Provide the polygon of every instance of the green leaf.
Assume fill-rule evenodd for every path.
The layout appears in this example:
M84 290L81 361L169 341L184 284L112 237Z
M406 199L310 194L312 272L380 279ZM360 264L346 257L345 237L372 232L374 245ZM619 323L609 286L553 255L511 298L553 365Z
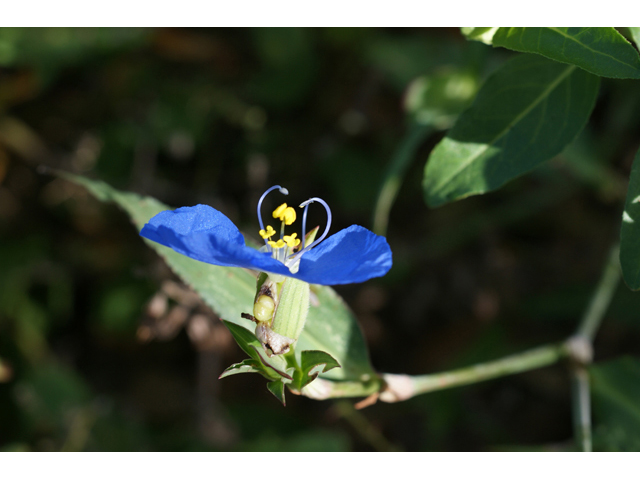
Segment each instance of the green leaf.
M596 415L595 444L600 449L638 451L640 447L640 359L632 357L626 357L603 363L594 365L590 368L591 382L594 404L594 411Z
M620 239L620 259L623 277L627 285L633 290L640 290L640 150L637 151L632 167L622 220Z
M455 200L497 189L510 180L529 171L562 151L584 127L594 106L600 79L576 67L557 63L539 56L521 55L507 62L486 81L472 106L461 115L453 128L432 152L426 165L423 185L427 203L433 207Z
M303 351L301 354L301 367L304 373L310 374L312 370L316 371L318 373L325 372L334 368L339 368L340 364L332 356L325 352L321 351ZM319 369L315 367L324 367Z
M636 45L636 46L640 47L640 27L628 27L629 32L631 35Z
M297 394L300 394L303 388L317 378L320 373L323 373L335 368L339 368L340 364L330 355L326 352L314 350L308 350L300 352L299 361L295 353L290 351L289 353L284 355L293 377L291 382L288 383L288 388Z
M277 381L269 382L267 385L268 390L281 402L283 406L286 406L284 383L279 380Z
M355 318L343 301L331 287L311 286L312 298L306 325L296 345L299 350L325 350L340 362L343 368L330 371L325 377L338 380L363 381L379 380L369 361L366 344ZM178 276L199 294L204 301L221 317L234 324L242 326L252 331L256 326L250 321L240 317L242 312L252 312L256 286L256 274L248 270L211 265L193 260L176 252L171 249L145 239L146 243L161 256ZM169 207L154 199L116 190L105 183L66 173L56 172L59 176L87 188L92 194L101 200L114 202L126 211L139 231L150 218Z
M285 360L280 356L268 357L260 342L252 332L227 320L222 320L229 330L236 341L243 351L249 355L253 361L257 363L258 367L262 369L261 373L268 379L275 380L281 377L291 380L291 376L286 373L287 365Z
M493 37L499 27L462 27L461 30L462 34L466 36L469 40L473 40L482 42L491 46Z
M252 359L246 359L241 362L231 365L217 378L221 379L233 375L243 373L256 373L263 374L263 370L260 365L256 360ZM274 379L270 377L266 377L272 380Z
M302 373L300 385L300 389L301 389L313 381L320 373L324 373L334 368L339 368L340 364L330 355L326 352L314 350L308 350L301 353L301 367Z
M591 73L605 77L620 78L640 78L640 56L630 43L612 27L597 27L593 28L577 27L551 27L537 28L521 27L511 28L500 27L492 37L493 46L509 48L516 51L539 54L560 62L576 65Z

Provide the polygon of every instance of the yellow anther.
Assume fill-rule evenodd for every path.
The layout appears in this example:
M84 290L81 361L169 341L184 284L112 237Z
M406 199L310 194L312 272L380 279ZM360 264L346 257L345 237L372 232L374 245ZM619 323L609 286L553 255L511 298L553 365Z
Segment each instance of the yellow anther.
M284 212L288 207L286 203L283 203L273 211L273 218L278 218L282 219Z
M273 248L278 249L282 248L285 246L285 242L281 239L280 238L277 242L273 241L268 241L268 245L269 245Z
M273 218L277 218L284 222L286 226L294 223L296 219L296 212L292 207L288 207L286 203L282 204L273 211Z
M258 320L262 322L268 321L272 318L275 308L275 304L273 299L267 295L262 295L255 301L253 309L254 317Z
M294 248L300 244L301 240L296 238L297 234L298 233L293 233L290 235L286 235L283 237L284 241L290 248Z
M260 236L264 239L270 238L272 236L276 233L274 229L269 225L268 225L266 229L267 230L263 229L259 231Z

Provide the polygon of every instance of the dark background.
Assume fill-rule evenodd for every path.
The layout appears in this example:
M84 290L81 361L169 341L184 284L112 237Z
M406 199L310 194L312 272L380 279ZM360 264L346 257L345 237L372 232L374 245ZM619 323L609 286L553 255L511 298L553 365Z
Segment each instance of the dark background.
M425 395L397 404L380 403L358 412L349 400L319 402L290 394L285 408L267 391L263 377L246 375L216 380L225 367L245 357L216 318L188 292L140 238L124 213L91 197L81 188L37 171L41 164L107 181L117 188L153 196L172 206L208 203L228 215L248 235L257 238L255 203L263 191L275 183L287 187L294 202L318 195L332 205L333 232L355 223L371 229L376 197L389 163L413 121L403 107L403 95L412 81L461 70L480 82L512 54L467 40L455 29L0 29L0 448L7 450L415 450L573 449L569 373L564 363L524 374ZM464 366L565 339L573 332L595 286L610 246L617 238L629 169L638 144L640 93L636 82L603 79L599 99L585 132L559 157L496 192L431 210L424 204L421 183L427 154L445 132L437 127L422 143L409 167L389 220L387 235L395 265L387 276L363 284L335 287L355 312L368 343L373 365L381 372L423 374ZM596 362L638 353L640 298L621 285L594 345Z

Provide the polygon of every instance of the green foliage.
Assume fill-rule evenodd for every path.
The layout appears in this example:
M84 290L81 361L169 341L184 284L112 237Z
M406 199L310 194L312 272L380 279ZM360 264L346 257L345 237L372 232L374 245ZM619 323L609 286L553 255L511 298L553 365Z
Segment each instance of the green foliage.
M623 213L620 237L620 260L623 274L626 284L633 290L640 290L640 149L636 154L633 164L630 177L626 200Z
M506 28L500 27L492 37L493 46L503 47L522 52L539 54L556 61L578 66L591 73L605 77L620 78L640 78L640 58L637 51L633 47L624 37L613 28L598 27L594 28L571 27L517 28L512 27Z
M45 83L49 82L63 67L74 64L91 57L92 55L109 53L121 48L139 44L145 39L147 32L143 29L103 28L46 28L28 29L3 27L0 31L0 66L11 67L26 65L35 67Z
M260 451L430 450L572 450L566 362L523 375L418 395L398 406L385 405L393 379L442 389L458 368L474 383L489 365L513 366L524 357L517 353L542 342L566 338L587 305L595 305L607 331L596 337L595 358L614 358L591 367L595 450L638 450L638 359L634 349L640 339L638 294L620 285L610 305L593 292L602 259L620 230L622 270L629 287L638 288L640 245L637 240L639 92L637 79L640 28L522 28L475 27L458 29L168 29L0 28L0 263L0 451L114 451L237 450ZM209 204L228 214L243 230L255 232L255 201L271 182L287 186L294 195L320 195L331 204L336 228L356 223L367 226L377 194L374 230L389 234L395 267L383 279L333 289L311 286L309 319L295 349L285 357L267 357L241 312L250 312L256 281L252 272L184 262L172 251L141 242L135 231L166 204L80 177L72 178L104 201L114 201L127 211L136 228L119 211L95 201L73 183L35 174L41 163L167 200L170 205ZM355 413L351 400L321 402L295 395L285 401L285 389L316 398L371 395L380 403ZM464 156L452 147L485 150L460 176L446 181L447 168ZM421 188L427 156L436 146L443 177L427 179L436 196ZM495 192L437 209L425 208L424 196L434 205L489 191ZM553 85L539 105L509 110ZM178 309L185 315L164 338L161 332ZM463 126L479 145L453 141ZM204 301L175 282L174 273L193 287ZM240 363L234 337L249 357ZM380 370L414 375L377 374L368 356ZM228 322L212 320L210 307ZM520 61L523 69L503 78ZM154 262L154 250L168 262ZM217 381L241 373L257 374Z
M223 321L238 344L251 358L235 364L227 368L220 377L221 378L241 373L258 373L270 380L267 385L268 390L286 406L284 388L286 384L296 395L302 393L302 389L309 384L320 374L341 366L331 355L321 351L303 351L297 356L293 347L288 354L282 355L267 356L258 339L250 331L231 322Z
M543 58L523 55L509 61L490 77L480 90L472 106L462 114L452 129L431 153L425 169L424 186L427 203L433 207L468 196L494 190L510 180L528 171L557 154L578 135L584 126L592 110L598 90L598 78L574 67L556 63Z
M266 378L273 381L280 381L284 380L288 382L292 380L291 376L293 371L288 366L284 358L278 355L268 357L259 341L252 332L231 322L223 320L223 321L232 334L239 346L250 356L252 361L244 361L238 364L233 365L223 372L220 378L237 373L260 373Z
M626 357L599 364L594 365L589 369L592 376L592 390L597 421L594 442L601 449L616 451L638 451L640 447L640 376L640 359L631 357Z

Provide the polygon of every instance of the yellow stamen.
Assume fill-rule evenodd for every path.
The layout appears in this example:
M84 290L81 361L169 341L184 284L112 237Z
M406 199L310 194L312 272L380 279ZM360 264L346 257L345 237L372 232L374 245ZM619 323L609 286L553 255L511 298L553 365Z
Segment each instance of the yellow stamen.
M287 207L288 207L286 203L283 203L273 211L272 216L273 214L273 218L279 218L281 219L283 214Z
M268 245L269 245L273 248L278 249L282 248L285 246L285 242L281 239L280 238L277 242L273 241L268 241Z
M282 204L273 211L273 218L277 218L284 222L286 226L294 223L296 219L296 212L292 207L288 207L286 203Z
M270 238L271 237L276 233L274 229L269 224L266 229L266 230L263 229L259 231L260 236L264 239Z
M301 241L299 241L301 240L296 238L297 234L298 233L293 233L290 235L286 235L283 237L284 241L290 248L294 248L299 245Z

